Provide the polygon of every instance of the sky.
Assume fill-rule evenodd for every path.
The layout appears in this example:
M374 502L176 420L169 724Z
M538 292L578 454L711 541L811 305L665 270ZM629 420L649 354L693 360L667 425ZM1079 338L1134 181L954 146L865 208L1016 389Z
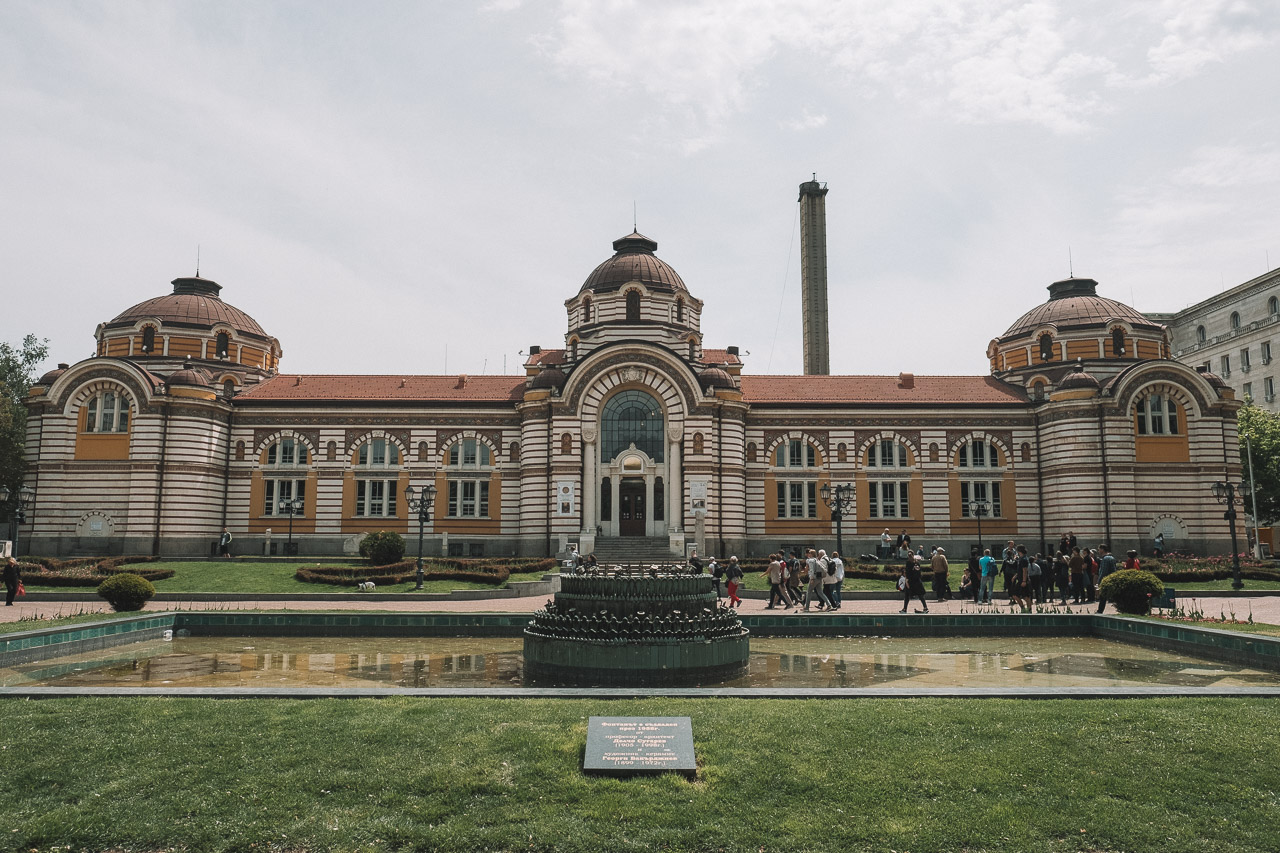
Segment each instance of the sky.
M28 332L50 341L50 364L90 357L95 327L197 270L282 343L282 373L518 374L527 346L564 347L566 301L635 223L703 302L704 347L740 346L749 373L802 373L798 185L815 176L826 184L832 373L986 374L986 346L1069 274L1098 279L1099 293L1147 311L1176 311L1280 265L1280 5L1270 0L896 0L889 2L814 0L565 0L542 2L4 2L0 7L0 275L4 276L1 339L16 343Z

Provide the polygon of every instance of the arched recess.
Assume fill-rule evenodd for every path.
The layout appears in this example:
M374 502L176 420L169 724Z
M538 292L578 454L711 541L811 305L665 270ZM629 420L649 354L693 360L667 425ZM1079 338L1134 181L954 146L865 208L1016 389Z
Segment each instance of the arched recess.
M1014 457L1011 449L1004 440L979 430L972 433L959 436L952 441L949 447L949 464L954 469L960 469L959 458L961 448L973 442L982 442L995 447L999 455L999 460L993 463L984 452L983 458L985 464L978 466L967 465L962 467L995 468L1013 467Z

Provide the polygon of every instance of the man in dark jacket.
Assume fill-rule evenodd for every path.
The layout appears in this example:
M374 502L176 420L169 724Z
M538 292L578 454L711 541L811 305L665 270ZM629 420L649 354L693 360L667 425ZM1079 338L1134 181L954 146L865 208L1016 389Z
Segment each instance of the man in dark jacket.
M1104 543L1099 546L1100 559L1099 559L1098 582L1099 589L1097 597L1098 604L1097 613L1103 613L1107 602L1106 598L1101 592L1101 582L1109 574L1117 570L1116 560L1110 551L1109 544Z
M12 606L21 580L21 575L18 563L15 558L9 557L6 562L3 571L3 579L6 589L6 606Z

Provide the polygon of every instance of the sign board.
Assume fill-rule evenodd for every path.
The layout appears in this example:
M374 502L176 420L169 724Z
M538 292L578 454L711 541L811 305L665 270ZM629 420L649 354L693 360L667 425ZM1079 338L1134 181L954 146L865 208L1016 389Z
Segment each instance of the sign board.
M575 502L576 482L569 480L563 480L558 482L557 487L557 514L560 516L571 516L576 514Z
M614 775L629 775L649 773L677 772L693 777L697 771L690 717L611 717L591 716L589 722L583 768L584 772Z
M695 479L689 481L690 497L690 506L693 511L701 511L705 512L707 501L707 493L708 485L706 480Z

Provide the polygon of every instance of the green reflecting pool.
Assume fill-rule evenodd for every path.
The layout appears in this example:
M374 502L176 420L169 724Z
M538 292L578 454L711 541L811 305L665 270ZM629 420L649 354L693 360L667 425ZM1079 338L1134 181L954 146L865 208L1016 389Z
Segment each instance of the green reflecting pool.
M93 654L47 660L0 670L0 685L152 687L437 687L538 686L524 678L520 639L454 638L418 638L178 637L172 640L128 645ZM753 639L748 674L720 685L734 687L1032 687L1088 687L1132 685L1209 686L1280 686L1280 674L1094 638L853 638Z

